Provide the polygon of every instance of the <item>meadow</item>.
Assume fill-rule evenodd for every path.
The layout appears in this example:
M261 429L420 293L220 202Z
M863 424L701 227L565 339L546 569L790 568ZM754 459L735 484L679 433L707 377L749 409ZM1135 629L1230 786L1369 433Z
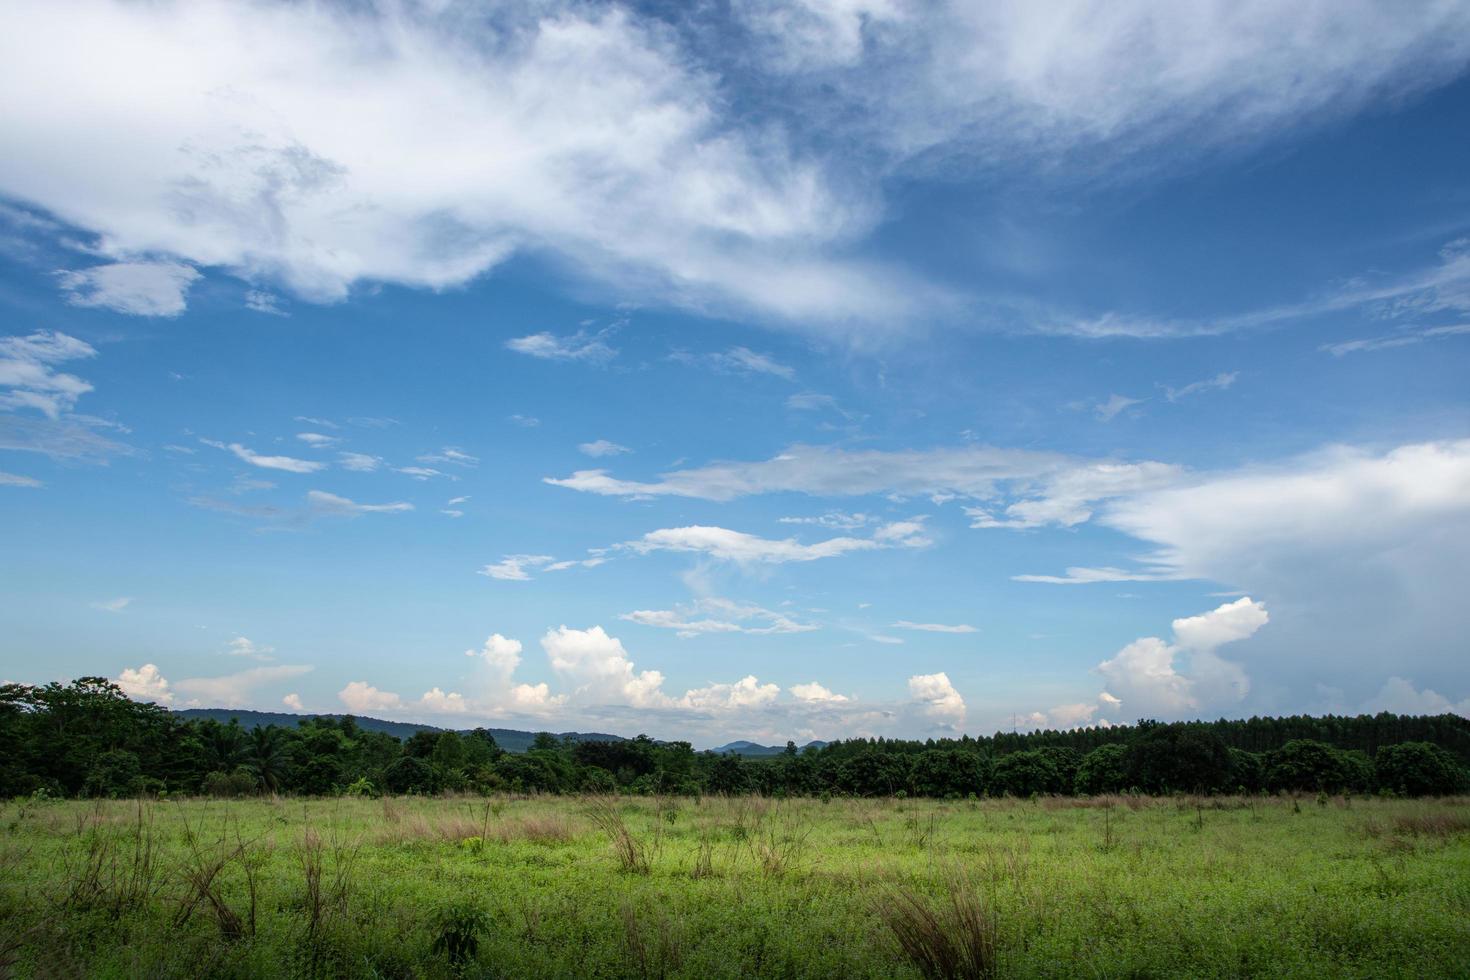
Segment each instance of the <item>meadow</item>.
M16 799L0 809L0 973L21 977L531 977L1250 976L1470 976L1470 800L1287 797L908 800L499 796L488 798L360 798L72 802Z

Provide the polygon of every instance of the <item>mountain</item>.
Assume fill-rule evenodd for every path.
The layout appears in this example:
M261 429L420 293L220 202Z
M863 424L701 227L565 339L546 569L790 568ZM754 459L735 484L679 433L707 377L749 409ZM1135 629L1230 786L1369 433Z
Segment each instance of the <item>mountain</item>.
M765 757L779 755L785 752L785 746L768 746L745 740L738 740L718 747L712 750L716 754L732 753L743 756L752 757ZM800 751L824 747L829 743L822 741L811 741L800 747Z
M340 714L300 715L288 713L214 708L177 709L174 714L190 720L212 719L226 725L233 719L247 730L268 726L292 727L309 718L320 717L337 721L347 716ZM448 730L441 727L407 722L399 722L353 715L354 722L364 730L389 734L402 740L420 731L440 732ZM487 728L501 748L510 752L524 752L530 748L537 733L511 729ZM623 741L625 737L604 733L555 732L558 738L567 738L577 741ZM459 734L468 734L470 729L460 729Z

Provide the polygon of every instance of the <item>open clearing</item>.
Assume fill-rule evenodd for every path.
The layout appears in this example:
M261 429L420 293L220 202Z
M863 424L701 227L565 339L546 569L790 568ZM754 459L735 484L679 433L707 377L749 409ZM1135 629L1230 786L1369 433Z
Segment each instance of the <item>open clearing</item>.
M1335 797L1139 798L937 801L896 799L578 798L538 797L35 802L19 800L0 805L0 975L172 977L560 977L923 976L896 938L933 911L930 970L1013 976L1470 976L1470 799L1407 801Z

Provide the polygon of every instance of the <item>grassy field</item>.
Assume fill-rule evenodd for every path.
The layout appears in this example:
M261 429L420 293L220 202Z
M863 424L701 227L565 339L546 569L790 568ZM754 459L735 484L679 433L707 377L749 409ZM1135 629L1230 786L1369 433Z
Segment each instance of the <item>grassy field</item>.
M11 802L0 807L0 975L172 977L344 976L645 977L780 977L1000 976L1470 976L1470 800L1255 799L1159 800L1128 798L1023 801L539 798Z

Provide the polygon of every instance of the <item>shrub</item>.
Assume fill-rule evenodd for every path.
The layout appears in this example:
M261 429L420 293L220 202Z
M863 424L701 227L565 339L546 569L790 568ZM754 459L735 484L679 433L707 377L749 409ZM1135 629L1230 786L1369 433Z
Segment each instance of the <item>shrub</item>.
M478 952L480 939L490 928L490 916L482 907L470 902L457 902L442 907L435 913L432 925L436 936L430 946L431 955L446 957L452 966L458 968L474 958Z

